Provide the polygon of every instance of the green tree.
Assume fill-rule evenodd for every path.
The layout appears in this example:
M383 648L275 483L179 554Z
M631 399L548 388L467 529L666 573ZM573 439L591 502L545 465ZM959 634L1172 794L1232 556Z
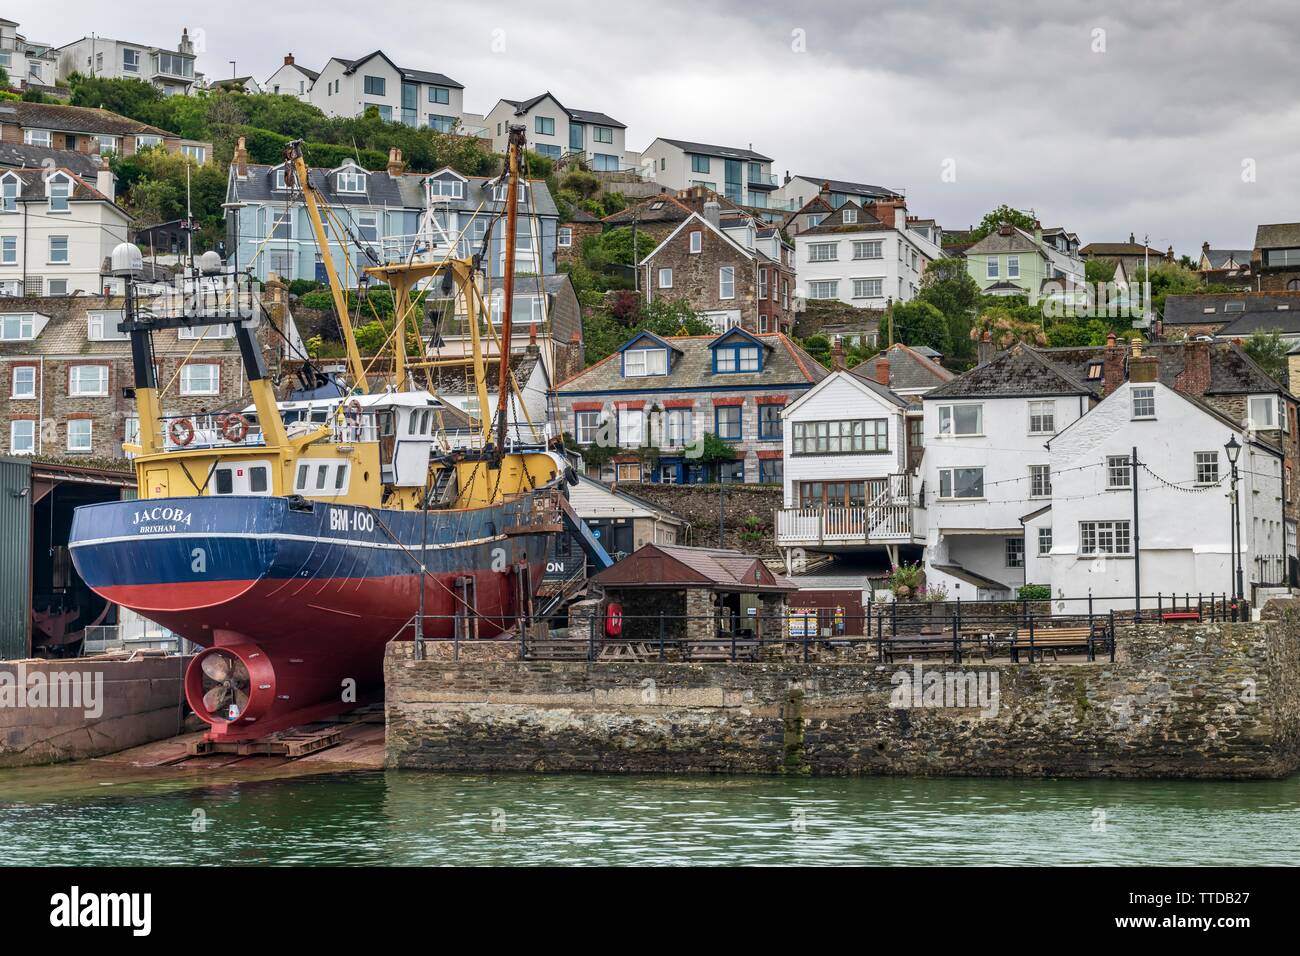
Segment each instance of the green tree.
M105 109L144 122L150 122L148 108L164 99L161 91L149 84L139 80L109 79L74 74L69 77L70 91L70 105Z
M830 340L825 335L815 334L803 339L800 343L804 350L824 366L828 368L831 366L831 354L832 348Z
M1289 371L1287 354L1290 347L1277 330L1255 331L1247 341L1244 347L1246 354L1258 364L1271 377L1280 384L1289 387Z
M947 318L938 308L929 302L919 299L908 302L894 304L885 321L892 321L894 341L913 346L927 346L945 355L952 355L952 342Z
M1037 225L1035 218L1030 214L1013 208L1006 204L1003 204L985 215L977 226L970 233L969 242L976 242L997 230L1002 223L1009 223L1022 229L1032 234Z
M949 337L953 351L949 353L958 364L969 359L973 353L970 332L980 298L979 286L970 274L964 259L951 257L936 260L927 267L923 275L918 298L936 307L944 316L949 328Z
M1091 285L1110 282L1114 280L1116 265L1115 260L1099 258L1093 258L1085 261L1085 281Z

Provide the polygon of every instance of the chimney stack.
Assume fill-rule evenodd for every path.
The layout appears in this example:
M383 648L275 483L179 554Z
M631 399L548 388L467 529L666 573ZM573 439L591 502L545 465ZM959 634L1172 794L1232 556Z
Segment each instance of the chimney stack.
M284 55L284 65L294 65L294 55L291 53Z
M115 200L115 178L113 174L110 170L106 158L96 174L96 189L111 201Z
M720 228L720 205L715 199L710 199L703 204L703 217L712 225L716 228Z
M1177 391L1195 396L1203 396L1209 385L1211 363L1210 342L1196 339L1188 339L1183 345L1184 367L1175 380L1174 387Z
M1131 230L1130 235L1128 240L1129 244L1135 244L1136 242L1135 235Z
M1125 363L1126 347L1118 344L1115 334L1112 332L1107 335L1107 344L1103 353L1103 380L1104 394L1110 394L1124 383L1126 376Z
M401 176L405 167L400 149L396 147L390 147L388 156L387 171L390 176L395 178Z
M192 55L194 51L193 43L189 37L187 28L183 28L181 39L178 45L177 52L184 54Z
M874 378L877 383L887 387L891 386L890 367L888 352L882 352L875 357L873 370Z
M1132 342L1132 348L1129 366L1129 380L1134 383L1153 383L1158 381L1158 369L1159 361L1157 356L1144 354L1143 352L1141 340L1134 338Z
M979 338L977 345L977 364L982 365L992 360L996 353L990 330L985 330Z
M1210 249L1210 245L1208 241L1204 241L1202 245L1202 255L1208 256Z
M841 371L845 369L845 358L842 337L837 335L833 340L831 352L832 364L833 371Z
M240 136L232 158L232 164L235 168L237 177L245 180L248 176L248 153L246 145L246 140L244 136Z

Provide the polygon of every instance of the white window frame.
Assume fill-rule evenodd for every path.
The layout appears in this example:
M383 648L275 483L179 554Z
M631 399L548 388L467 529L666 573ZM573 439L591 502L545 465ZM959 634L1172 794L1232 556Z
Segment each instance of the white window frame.
M981 500L985 499L984 478L984 466L955 466L953 467L939 469L939 486L938 495L941 500L951 501L968 500ZM958 472L979 472L979 495L956 495L952 493L956 490L956 476ZM944 493L946 483L948 494Z
M70 241L68 235L50 235L48 238L48 264L55 265L65 265L70 263ZM56 258L56 240L61 240L62 244L63 258Z
M996 279L1000 277L999 266L999 262L996 256L989 256L986 262L986 279Z
M31 313L9 313L0 315L0 341L29 341L35 338L35 315ZM14 336L6 334L8 329L15 327L15 321L18 335Z
M16 265L18 260L18 237L15 235L7 235L0 237L0 264L5 265Z
M557 246L560 248L571 248L572 244L572 227L562 226L557 229Z
M669 289L673 288L673 269L668 267L658 269L657 282L658 288L663 289Z
M579 445L591 445L598 436L603 423L601 410L581 410L575 412L575 439Z
M983 424L982 403L958 403L938 406L938 420L939 426L938 433L939 437L983 437ZM974 408L977 414L976 431L958 431L958 410Z
M703 233L699 230L694 230L689 233L689 250L690 254L700 254L702 251L702 243Z
M32 129L24 129L24 145L46 148L52 148L52 132L48 130Z
M853 299L862 299L879 298L883 297L883 278L871 277L853 278Z
M1131 525L1129 520L1105 520L1101 521L1080 521L1079 555L1131 556L1132 551ZM1121 537L1124 543L1123 550L1116 546Z
M1251 428L1259 430L1272 430L1278 428L1277 415L1277 404L1273 395L1251 396L1248 403L1248 423ZM1263 411L1263 416L1257 415L1257 406Z
M809 281L808 298L812 300L829 300L838 298L838 279L818 279Z
M365 195L366 191L366 173L356 167L342 168L336 172L336 191L341 194Z
M808 244L809 253L808 262L813 263L818 263L838 261L839 242L817 242Z
M89 453L93 451L93 420L88 418L68 419L66 430L66 451L74 453ZM84 446L79 443L74 446L74 424L79 433L83 426L85 430L85 441Z
M108 393L109 368L107 364L90 363L70 366L68 370L68 393L70 397L106 397ZM97 375L97 383L94 390L89 390L81 377L90 369L99 370L103 375Z
M216 362L200 362L196 363L188 363L182 366L179 381L180 396L215 396L220 394L221 364ZM197 369L211 369L209 386L201 388L195 386L192 373Z
M36 392L37 366L31 365L13 365L11 375L11 399L20 400L32 399L36 398ZM19 372L26 372L30 377L30 388L20 391Z
M1156 419L1155 390L1153 386L1131 387L1131 407L1133 420L1152 420ZM1148 402L1150 409L1149 414L1145 410L1139 413L1139 402L1143 403L1144 408Z
M643 443L645 435L645 414L643 408L617 407L618 446L628 448L640 447Z
M1030 485L1029 498L1050 498L1052 493L1050 465L1046 464L1029 465L1030 479Z
M883 259L883 240L859 240L853 242L853 260Z
M1111 490L1132 490L1132 467L1129 455L1111 455L1106 457L1106 489Z
M667 350L660 348L646 348L644 349L630 349L624 352L623 367L625 377L645 377L667 374Z
M1009 255L1007 258L1007 277L1010 279L1015 279L1020 277L1019 255Z
M117 326L122 320L124 312L112 310L95 310L88 313L88 340L99 342L126 341L130 339L130 334L118 330Z
M1043 556L1049 554L1052 548L1052 526L1044 526L1037 529L1037 535L1038 555Z
M724 266L719 268L719 299L726 300L734 299L736 296L735 283L735 266Z
M11 454L36 454L36 421L29 419L13 419L10 423L10 437L9 448ZM18 434L20 430L26 432L26 447L19 447Z
M1051 400L1033 400L1028 402L1029 420L1029 435L1048 435L1055 434L1055 402Z
M1219 461L1219 454L1217 450L1194 452L1194 462L1195 484L1203 486L1212 486L1218 484L1221 478L1221 471ZM1212 466L1212 475L1209 473Z

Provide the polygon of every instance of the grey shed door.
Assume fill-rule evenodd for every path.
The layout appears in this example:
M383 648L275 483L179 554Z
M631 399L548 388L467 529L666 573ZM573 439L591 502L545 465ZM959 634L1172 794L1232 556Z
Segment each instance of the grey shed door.
M0 457L0 659L23 658L29 656L30 599L32 548L32 514L31 465L27 459Z

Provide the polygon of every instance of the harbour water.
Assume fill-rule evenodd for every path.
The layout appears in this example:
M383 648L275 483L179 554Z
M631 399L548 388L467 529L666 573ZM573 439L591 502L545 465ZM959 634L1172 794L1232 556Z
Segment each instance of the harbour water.
M1295 865L1300 862L1300 777L1261 782L1089 781L934 778L787 779L739 777L474 776L389 772L351 772L253 780L104 769L94 764L0 771L0 842L8 865L277 864L369 865L696 864L880 864L884 865L1109 864Z

